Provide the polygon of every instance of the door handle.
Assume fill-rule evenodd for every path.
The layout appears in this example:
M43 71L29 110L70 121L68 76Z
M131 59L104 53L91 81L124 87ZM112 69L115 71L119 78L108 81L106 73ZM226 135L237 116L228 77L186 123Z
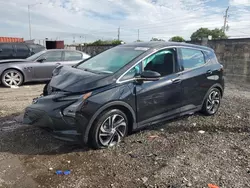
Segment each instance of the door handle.
M56 65L61 65L61 63L56 63Z
M213 73L210 69L209 71L208 69L207 74L211 75Z
M173 79L172 82L174 84L180 83L182 80L180 79Z

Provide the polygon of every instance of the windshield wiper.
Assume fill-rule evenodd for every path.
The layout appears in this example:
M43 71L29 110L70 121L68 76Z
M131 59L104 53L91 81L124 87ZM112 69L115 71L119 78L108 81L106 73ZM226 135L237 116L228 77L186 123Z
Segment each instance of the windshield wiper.
M101 74L99 73L101 72L97 71L91 69L83 68L82 70L93 73L97 74Z

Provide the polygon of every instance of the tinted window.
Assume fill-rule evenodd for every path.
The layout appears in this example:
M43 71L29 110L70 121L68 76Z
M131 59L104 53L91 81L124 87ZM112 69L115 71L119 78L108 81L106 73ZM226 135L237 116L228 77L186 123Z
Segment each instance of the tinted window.
M13 48L11 44L0 44L0 59L9 59L15 57L13 56L14 54Z
M187 70L198 67L204 64L205 64L205 60L203 52L198 50L192 49L187 49L183 48L181 49L183 64L183 69L186 70Z
M12 53L13 49L13 46L10 44L0 44L0 48L2 52L10 52L11 51Z
M159 52L158 52L151 56L147 58L143 61L143 64L144 70L154 71L160 73L162 77L163 76L166 76L171 74L174 73L175 69L175 51L172 49L166 49L168 50L163 50Z
M46 58L47 59L43 62L50 62L61 61L62 59L62 52L60 51L56 51L52 52L47 52L38 59L42 58Z
M70 61L81 60L82 58L82 54L78 52L69 51L65 51L65 55L64 60L66 61Z
M26 45L22 44L16 44L16 49L18 53L22 53L26 54L29 53L29 49Z

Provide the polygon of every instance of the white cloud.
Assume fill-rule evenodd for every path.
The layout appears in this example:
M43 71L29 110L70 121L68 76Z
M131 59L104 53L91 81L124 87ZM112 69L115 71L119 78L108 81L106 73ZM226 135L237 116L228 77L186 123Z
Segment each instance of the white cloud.
M42 2L42 5L31 6L32 36L37 39L51 38L54 39L58 38L65 40L68 44L75 38L76 42L81 42L84 40L82 36L86 36L87 41L102 39L112 39L117 38L117 30L120 25L121 29L121 39L129 42L137 40L138 30L140 30L140 39L147 41L154 37L162 38L166 40L175 35L180 35L189 40L190 35L197 29L201 27L213 28L217 27L221 28L223 24L223 15L226 7L215 6L211 7L210 2L214 4L216 0L177 0L173 1L163 0L86 0L45 0L41 1L37 0L31 4ZM16 0L8 1L0 0L0 23L2 27L0 30L0 36L14 36L29 38L27 5L30 4L30 0ZM228 22L231 29L228 33L230 36L250 34L241 30L250 27L250 22L248 22L250 15L250 9L246 7L250 0L229 0L233 10Z
M230 5L233 6L250 6L250 0L230 0Z

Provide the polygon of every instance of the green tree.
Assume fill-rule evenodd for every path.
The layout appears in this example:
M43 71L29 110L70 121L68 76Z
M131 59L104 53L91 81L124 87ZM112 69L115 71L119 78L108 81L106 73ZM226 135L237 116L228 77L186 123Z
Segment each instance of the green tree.
M123 41L121 40L115 40L111 41L111 44L114 45L118 45L123 43Z
M107 40L103 41L105 40L100 40L100 39L92 43L86 44L89 45L98 45L96 46L101 45L118 45L123 43L123 41L119 40Z
M155 38L154 37L149 41L164 41L166 40Z
M228 38L224 31L221 29L216 28L212 30L211 29L211 33L212 39L227 39Z
M207 38L209 35L212 36L212 39L226 39L227 37L223 30L221 29L216 28L212 30L211 30L207 28L200 28L191 35L191 40L202 40L202 38Z
M185 42L185 39L183 37L179 36L175 36L173 37L168 41L179 42Z

